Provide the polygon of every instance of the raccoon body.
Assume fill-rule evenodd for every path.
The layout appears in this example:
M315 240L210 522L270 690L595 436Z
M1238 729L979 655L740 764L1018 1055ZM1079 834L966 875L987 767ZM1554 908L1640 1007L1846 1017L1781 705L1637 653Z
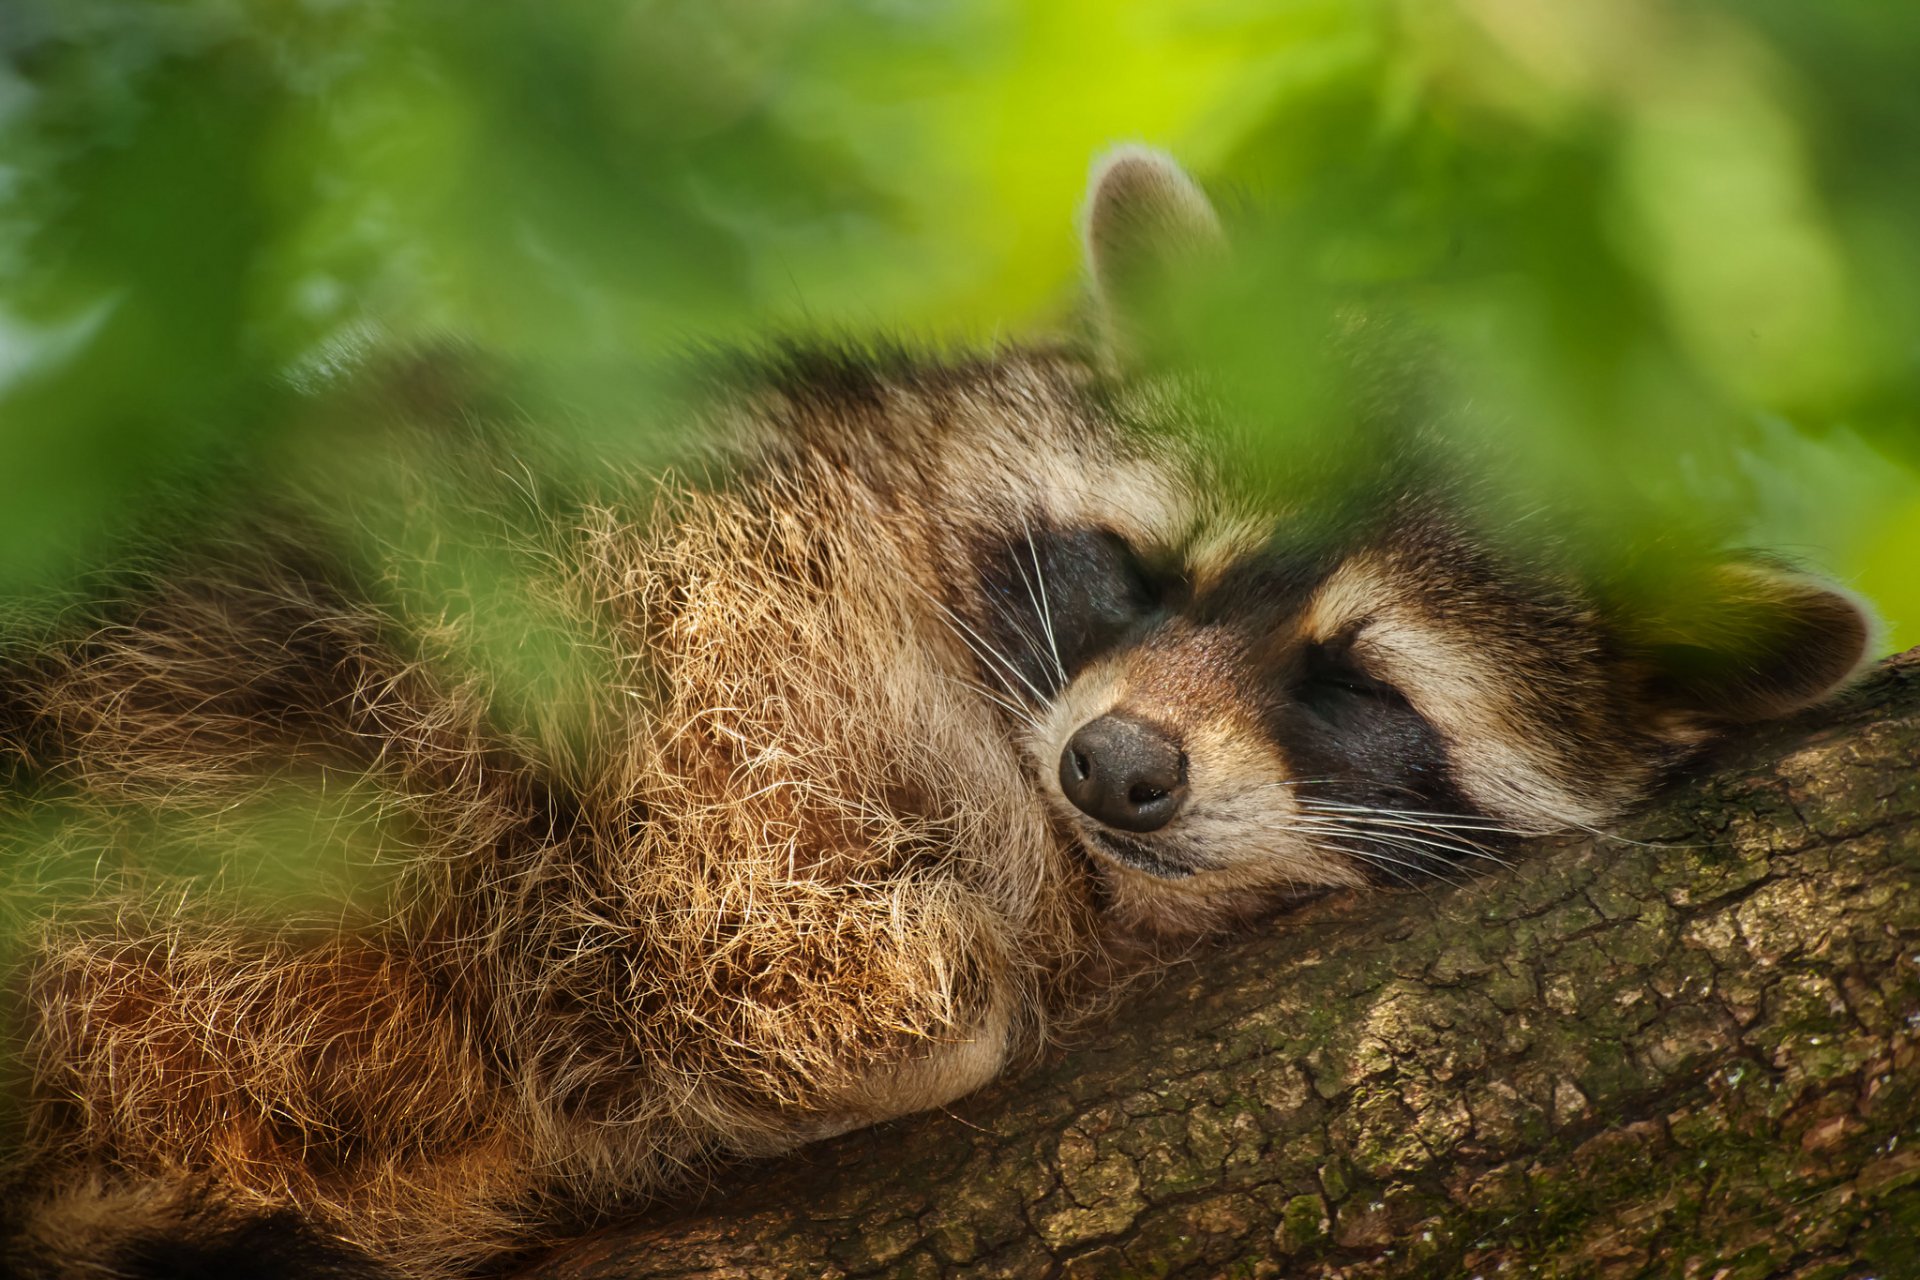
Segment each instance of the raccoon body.
M9 1265L28 1276L244 1274L235 1257L286 1275L462 1275L666 1189L716 1157L766 1153L952 1100L980 1086L1169 950L1257 919L1304 891L1390 882L1488 856L1502 834L1606 823L1715 732L1810 703L1848 678L1869 645L1859 606L1825 585L1759 563L1718 566L1706 580L1729 625L1671 643L1624 624L1571 577L1495 553L1432 494L1396 491L1335 533L1306 537L1247 489L1165 384L1127 374L1129 290L1218 231L1199 190L1163 156L1126 150L1096 173L1086 231L1108 342L1097 352L1029 346L965 360L784 351L735 378L699 426L728 458L716 482L611 479L550 525L537 593L583 626L605 662L566 747L540 749L502 722L487 680L441 655L445 621L375 603L350 572L269 539L160 576L109 617L40 644L12 681L6 745L43 786L102 810L214 811L275 769L363 779L413 831L417 854L385 909L359 924L303 931L127 898L48 926L25 982L31 1110L12 1180Z

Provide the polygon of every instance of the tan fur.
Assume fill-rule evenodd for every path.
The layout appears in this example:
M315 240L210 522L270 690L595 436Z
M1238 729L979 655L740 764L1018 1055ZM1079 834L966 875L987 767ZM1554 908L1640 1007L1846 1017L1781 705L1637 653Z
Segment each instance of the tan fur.
M28 1142L13 1164L14 1256L46 1276L99 1274L117 1241L287 1211L404 1277L456 1277L700 1176L719 1158L767 1153L954 1099L1045 1044L1167 953L1258 918L1303 889L1363 884L1368 877L1261 718L1266 677L1342 636L1442 735L1464 792L1492 824L1528 830L1618 813L1694 740L1655 723L1639 654L1577 592L1516 587L1457 533L1423 526L1359 542L1293 613L1260 631L1168 612L1046 691L1022 685L980 637L994 626L981 563L996 545L1038 553L1034 527L1090 531L1169 556L1196 599L1222 590L1278 527L1195 443L1117 430L1108 408L1150 421L1176 400L1162 384L1113 382L1096 356L1026 347L950 363L792 356L803 367L743 378L703 410L717 480L604 475L594 491L496 538L521 576L515 597L566 636L569 661L534 698L512 688L476 634L491 617L433 576L462 550L434 519L444 474L426 467L404 501L327 500L306 525L247 537L158 571L133 605L41 639L19 688L16 756L46 770L52 793L101 822L103 854L126 853L115 814L154 811L207 825L279 778L364 788L406 857L387 899L319 926L250 917L139 875L46 926L28 980ZM1178 733L1192 788L1180 819L1148 838L1192 872L1160 877L1116 861L1055 778L1065 744L1083 724L1120 710ZM343 585L304 544L419 508L429 536L374 538L358 586ZM1195 223L1197 190L1132 152L1113 168L1134 192L1095 193L1090 237L1130 199L1174 199L1174 222ZM1820 597L1808 627L1846 624ZM1046 625L1045 585L1020 573Z
M1378 553L1348 559L1321 588L1302 623L1303 633L1320 639L1353 629L1358 650L1456 746L1451 758L1464 790L1485 811L1499 814L1516 829L1543 832L1604 821L1644 791L1662 759L1636 736L1584 731L1570 741L1526 700L1548 696L1553 712L1597 704L1614 677L1599 657L1576 642L1540 650L1537 636L1523 635L1508 643L1504 627L1487 624L1469 586L1454 591L1454 607L1465 616L1438 617L1431 603L1445 580L1425 557L1409 564Z
M1105 460L1058 450L1036 472L952 449L935 475L897 474L879 445L863 478L821 452L781 452L814 429L807 405L746 404L775 450L759 480L719 491L644 483L587 506L541 594L578 610L627 674L597 697L594 753L574 782L581 809L566 832L546 832L528 767L488 737L485 687L444 655L403 662L377 638L394 623L261 565L237 576L180 580L134 617L57 652L35 693L43 735L60 743L60 775L100 799L215 812L271 763L359 755L425 828L429 847L395 901L392 922L344 936L280 937L243 925L160 917L150 901L49 932L32 983L37 1110L27 1181L51 1195L39 1235L65 1231L103 1160L117 1170L110 1200L187 1173L238 1206L297 1205L412 1276L453 1275L560 1222L661 1190L717 1155L764 1152L951 1099L978 1086L1090 999L1111 967L1077 858L1061 844L940 609L953 530L929 529L922 506L937 492L960 509L1031 499L978 484L1099 486ZM1043 357L1009 361L938 407L903 385L875 432L927 430L935 410L978 416L950 430L972 450L1034 457L1076 371ZM302 716L263 716L260 697L304 677ZM320 672L298 670L297 633L325 655ZM1008 430L1007 396L1032 410Z

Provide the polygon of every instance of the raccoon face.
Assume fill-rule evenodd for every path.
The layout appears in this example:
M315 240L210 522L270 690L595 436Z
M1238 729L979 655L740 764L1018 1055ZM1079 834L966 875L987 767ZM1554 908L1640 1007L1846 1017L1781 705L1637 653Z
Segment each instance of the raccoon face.
M1162 482L1103 497L1098 471L1062 495L1040 495L1001 527L1018 529L981 555L980 675L1005 690L1022 715L1028 767L1059 825L1103 873L1114 911L1145 931L1186 936L1254 915L1294 890L1412 880L1478 861L1500 861L1502 837L1605 823L1644 796L1664 770L1718 732L1808 705L1848 679L1868 654L1871 626L1858 603L1822 583L1758 564L1722 564L1702 572L1686 625L1618 614L1571 576L1509 562L1441 504L1409 498L1342 537L1307 536L1284 519L1231 505L1205 462L1169 448L1158 460ZM1162 157L1129 151L1097 179L1090 228L1097 277L1104 203L1174 194L1188 208L1197 190ZM1178 221L1178 209L1126 214L1135 224ZM1116 184L1115 172L1145 165L1157 171Z
M1007 545L983 587L996 606L985 633L1008 692L1026 691L1026 763L1060 826L1100 867L1118 909L1152 932L1183 934L1216 929L1308 888L1416 881L1476 863L1500 863L1506 837L1605 824L1646 795L1667 769L1718 732L1807 705L1848 679L1868 650L1868 621L1854 602L1820 583L1756 565L1719 566L1705 608L1746 616L1725 632L1719 661L1692 645L1693 673L1636 621L1612 617L1570 584L1515 571L1439 516L1406 515L1386 533L1340 549L1291 550L1283 521L1258 538L1206 539L1205 528L1156 543L1100 526L1032 527Z
M1281 528L1249 546L1187 538L1178 544L1143 545L1107 527L1035 530L1007 549L989 593L1001 603L994 628L997 652L1016 655L1018 684L1045 696L1026 741L1030 764L1057 813L1082 845L1116 869L1226 897L1273 887L1354 884L1448 864L1480 852L1494 813L1509 824L1534 829L1595 820L1614 798L1567 785L1568 766L1533 741L1553 741L1556 708L1535 705L1513 666L1529 657L1519 635L1540 626L1576 655L1593 647L1569 611L1531 601L1495 600L1496 582L1467 582L1472 557L1431 535L1417 559L1453 562L1453 591L1439 591L1400 548L1372 547L1342 555L1289 552ZM1641 779L1611 774L1629 792ZM1587 702L1604 686L1589 674Z

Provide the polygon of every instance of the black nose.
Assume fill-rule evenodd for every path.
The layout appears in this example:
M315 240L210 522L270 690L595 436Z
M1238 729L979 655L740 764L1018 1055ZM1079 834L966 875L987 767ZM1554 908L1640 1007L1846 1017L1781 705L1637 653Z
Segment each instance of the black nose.
M1181 808L1187 789L1187 761L1178 743L1158 728L1121 714L1109 714L1090 722L1075 733L1063 751L1059 766L1059 780L1066 797L1086 814L1111 827L1132 832L1150 832L1165 826Z

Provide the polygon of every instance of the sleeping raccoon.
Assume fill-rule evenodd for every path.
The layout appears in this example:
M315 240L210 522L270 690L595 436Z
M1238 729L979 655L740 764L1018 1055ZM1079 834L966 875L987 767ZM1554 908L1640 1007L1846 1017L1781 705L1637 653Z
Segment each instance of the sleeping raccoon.
M485 677L453 655L446 615L411 611L371 573L282 531L163 573L91 624L40 644L15 673L3 743L39 793L102 810L214 813L277 770L357 779L412 831L417 852L387 907L365 922L309 931L132 898L47 926L24 982L30 1110L12 1178L7 1274L46 1277L236 1274L444 1277L466 1274L661 1190L714 1157L771 1152L952 1100L980 1086L1165 951L1260 918L1304 891L1398 881L1495 855L1501 835L1607 823L1715 734L1810 704L1843 683L1866 656L1870 628L1857 604L1823 584L1756 561L1712 569L1681 632L1626 615L1552 565L1514 563L1445 501L1394 480L1354 519L1307 531L1264 502L1167 376L1137 372L1139 287L1219 237L1199 189L1162 155L1127 149L1096 171L1085 231L1104 339L1095 352L1032 345L968 359L787 350L735 376L696 425L728 458L711 482L611 477L546 523L537 598L583 626L606 672L565 749L542 749L509 722Z

